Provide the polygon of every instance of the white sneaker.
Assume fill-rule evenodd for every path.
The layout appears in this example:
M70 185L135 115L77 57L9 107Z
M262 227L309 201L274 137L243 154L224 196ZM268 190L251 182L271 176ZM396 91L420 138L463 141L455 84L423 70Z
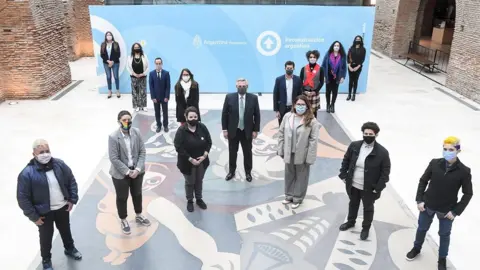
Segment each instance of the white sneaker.
M292 203L291 207L293 208L291 209L295 209L299 207L300 205L300 203Z
M283 203L284 205L292 203L292 201L285 199L282 201L282 205Z
M147 112L149 110L145 107L141 109L144 111Z
M140 108L138 107L134 110L137 112L139 112Z

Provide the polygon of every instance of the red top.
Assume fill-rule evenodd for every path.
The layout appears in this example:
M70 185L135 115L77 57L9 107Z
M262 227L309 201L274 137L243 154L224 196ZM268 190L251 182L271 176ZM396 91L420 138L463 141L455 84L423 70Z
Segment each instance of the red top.
M313 90L314 86L314 80L313 80L316 74L320 72L320 65L316 63L313 70L310 69L310 64L307 64L304 69L305 73L305 78L303 84L303 86L310 86Z

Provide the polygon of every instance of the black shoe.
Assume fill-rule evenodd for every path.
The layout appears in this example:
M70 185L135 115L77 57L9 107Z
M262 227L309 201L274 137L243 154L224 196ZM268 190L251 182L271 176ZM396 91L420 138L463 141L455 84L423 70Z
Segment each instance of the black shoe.
M438 263L438 270L445 270L447 269L446 262L446 258L439 258Z
M131 233L131 229L129 225L128 221L124 220L121 220L121 228L122 232L126 235L130 235Z
M246 181L248 182L252 182L253 179L251 173L246 173Z
M164 132L168 132L169 130L168 126L164 127Z
M349 101L351 98L352 97L351 94L348 94L347 99L345 100Z
M160 127L162 126L158 126L156 130L156 133L160 133L162 128Z
M351 101L355 101L355 99L356 95L354 93L351 100Z
M363 240L364 240L368 239L369 233L369 229L362 229L360 236L360 239Z
M137 215L135 219L137 224L147 227L151 225L151 222L144 216L140 214L141 215Z
M335 113L335 108L333 103L330 108L330 112L333 113Z
M329 113L331 112L331 108L330 105L327 105L326 108L326 112Z
M190 199L187 203L187 211L189 212L193 212L194 210L193 201L191 200Z
M196 203L200 208L204 210L207 209L207 206L205 202L201 199L196 199Z
M349 229L354 227L355 225L356 224L349 222L347 222L343 224L339 227L340 232L341 231L345 231Z
M235 174L235 172L232 173L231 171L230 174L229 172L225 178L226 181L229 181L234 178Z
M43 260L42 262L43 270L53 270L52 264L50 259L46 260Z
M420 250L416 249L417 248L413 248L407 253L406 258L409 262L410 261L414 260L420 253Z
M74 248L70 250L64 250L64 254L74 259L75 260L81 260L82 258L82 254L75 248Z

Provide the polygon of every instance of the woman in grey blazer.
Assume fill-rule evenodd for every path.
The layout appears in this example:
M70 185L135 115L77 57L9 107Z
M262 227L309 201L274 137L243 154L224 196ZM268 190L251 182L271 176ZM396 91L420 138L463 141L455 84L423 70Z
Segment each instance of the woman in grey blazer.
M109 136L108 150L111 167L109 172L112 178L116 193L116 202L118 214L121 221L121 228L123 233L129 235L131 231L127 218L127 202L130 191L136 215L135 220L137 224L145 226L150 226L150 222L146 217L142 215L142 193L143 179L145 172L145 168L146 150L139 130L132 127L132 117L129 111L121 111L118 115L117 119L120 127Z
M309 180L310 167L316 160L320 125L314 116L311 105L306 96L301 95L296 98L292 111L286 114L283 119L279 129L278 148L278 155L284 159L285 165L285 199L282 204L287 204L292 203L292 209L298 208L302 202L306 194Z

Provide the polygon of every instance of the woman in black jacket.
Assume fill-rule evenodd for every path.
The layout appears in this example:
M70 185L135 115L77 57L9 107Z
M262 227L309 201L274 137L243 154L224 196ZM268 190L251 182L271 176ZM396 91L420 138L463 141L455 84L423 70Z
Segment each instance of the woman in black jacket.
M117 93L117 98L120 98L119 85L119 66L121 53L119 44L115 40L112 33L108 30L105 34L105 41L101 44L100 53L101 57L103 61L105 72L107 80L108 90L108 98L112 98L112 83L111 79L113 70L113 76L114 76Z
M185 115L185 111L187 108L192 106L196 108L199 113L199 84L194 79L193 75L189 69L185 68L181 72L178 80L175 86L176 110L176 114L177 122L183 123L182 125L186 123ZM198 121L200 121L200 114L198 114Z
M198 122L199 113L195 107L188 107L185 111L186 124L182 126L177 130L174 141L175 148L178 154L177 165L178 168L185 178L185 189L187 201L187 209L190 213L194 211L193 204L193 199L195 195L196 203L201 209L205 209L208 207L202 199L202 191L204 174L210 163L208 155L212 145L212 142L210 134L207 128L204 124Z
M363 44L363 39L361 36L357 35L354 40L353 43L348 52L348 62L349 84L349 93L346 101L350 100L355 101L355 97L357 89L359 77L362 70L363 64L365 59L366 51Z

